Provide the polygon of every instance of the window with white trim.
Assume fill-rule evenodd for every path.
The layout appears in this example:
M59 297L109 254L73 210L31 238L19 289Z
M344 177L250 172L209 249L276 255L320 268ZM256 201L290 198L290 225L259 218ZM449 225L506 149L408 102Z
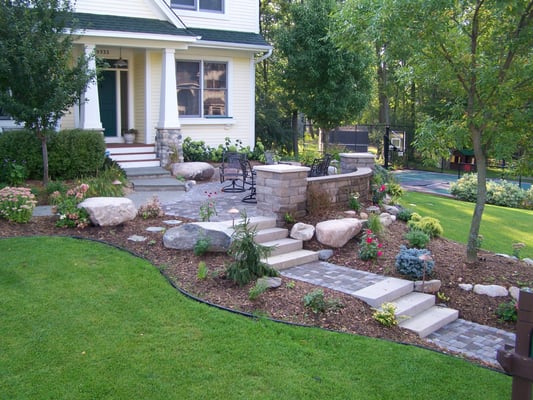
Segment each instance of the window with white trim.
M171 0L171 7L176 8L195 11L220 12L224 12L224 0Z
M227 82L227 63L223 62L199 61L176 61L176 68L177 93L178 101L178 109L180 117L228 117L227 102L228 95Z

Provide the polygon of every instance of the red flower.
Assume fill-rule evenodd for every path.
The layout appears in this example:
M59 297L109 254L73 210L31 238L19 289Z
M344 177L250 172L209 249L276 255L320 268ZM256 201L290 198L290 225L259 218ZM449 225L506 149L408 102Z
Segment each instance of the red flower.
M367 237L366 240L367 243L370 244L371 244L373 240L372 237Z
M380 192L384 192L386 190L386 186L385 185L381 185L380 189L379 190Z
M376 246L379 248L382 248L383 244L382 246L382 243L380 243Z
M383 255L383 252L382 251L378 251L377 254L378 258L379 257Z

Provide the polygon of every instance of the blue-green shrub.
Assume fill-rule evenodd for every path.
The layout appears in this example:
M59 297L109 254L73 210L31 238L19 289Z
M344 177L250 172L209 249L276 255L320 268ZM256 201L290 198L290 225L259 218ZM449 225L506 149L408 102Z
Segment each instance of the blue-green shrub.
M48 146L49 152L49 172L52 179L73 179L86 176L94 176L104 165L106 147L104 139L101 133L94 131L86 131L85 130L65 130L53 135Z
M530 208L533 201L533 192L527 191L522 189L517 185L504 180L499 182L493 181L487 181L487 194L486 203L505 207L524 208ZM459 199L464 201L475 202L477 198L477 174L467 174L450 185L450 193Z
M425 272L426 276L432 273L434 266L434 261L424 261L419 258L423 255L431 256L431 253L425 249L408 248L402 244L396 258L395 266L398 273L417 279L422 278L424 273L424 265L425 263Z

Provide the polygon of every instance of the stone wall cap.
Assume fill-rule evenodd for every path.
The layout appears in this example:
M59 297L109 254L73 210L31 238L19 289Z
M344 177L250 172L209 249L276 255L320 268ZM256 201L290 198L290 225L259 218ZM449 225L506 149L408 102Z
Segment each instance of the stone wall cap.
M365 152L361 152L359 153L339 153L340 158L341 157L352 158L363 159L361 158L375 159L375 155L371 153Z
M311 168L303 166L298 166L286 164L277 164L273 165L260 165L254 166L254 169L258 171L263 171L275 173L299 172L307 172Z
M308 177L307 180L312 182L313 181L319 181L330 180L332 181L340 179L361 176L365 176L373 174L372 169L367 167L358 167L357 171L346 173L342 173L338 174L321 176L317 177Z

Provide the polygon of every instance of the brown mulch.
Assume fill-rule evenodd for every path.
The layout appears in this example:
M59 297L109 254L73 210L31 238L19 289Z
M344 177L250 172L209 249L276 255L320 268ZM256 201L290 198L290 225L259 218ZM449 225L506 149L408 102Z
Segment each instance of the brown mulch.
M72 236L103 241L128 250L150 261L178 286L192 295L214 304L256 315L301 324L317 326L328 329L401 342L433 347L428 343L409 331L396 327L388 328L381 325L372 318L373 310L366 304L348 295L328 289L323 289L327 299L336 300L344 306L318 315L303 306L303 297L317 287L313 285L283 277L281 287L266 292L253 302L247 296L252 284L241 288L224 278L225 267L231 260L226 254L210 253L203 256L195 256L192 251L178 251L165 248L162 242L162 233L153 233L146 231L146 227L167 226L162 222L170 217L144 220L140 218L117 227L88 227L84 229L68 229L55 227L55 217L33 217L28 224L15 224L0 219L0 238L17 236L56 235ZM495 311L499 304L511 298L493 298L464 291L458 287L458 283L499 284L505 286L533 286L533 268L522 262L504 258L485 251L480 252L478 262L470 265L465 263L465 246L439 237L431 241L429 248L436 263L431 279L440 279L442 283L441 292L450 299L445 304L460 311L460 318L514 332L514 324L499 321ZM401 277L394 271L394 260L400 245L407 243L403 236L407 230L404 223L398 221L388 228L382 239L384 254L376 263L360 261L357 255L359 239L355 238L342 248L334 250L333 257L328 261L334 264L381 274ZM319 221L343 216L342 210L331 210L319 216L308 216L303 222L315 224ZM197 277L199 262L204 260L210 271L207 279L202 280ZM313 239L305 244L306 248L316 250L325 247ZM142 235L148 237L147 241L140 243L127 240L131 235ZM185 222L191 221L177 217Z

